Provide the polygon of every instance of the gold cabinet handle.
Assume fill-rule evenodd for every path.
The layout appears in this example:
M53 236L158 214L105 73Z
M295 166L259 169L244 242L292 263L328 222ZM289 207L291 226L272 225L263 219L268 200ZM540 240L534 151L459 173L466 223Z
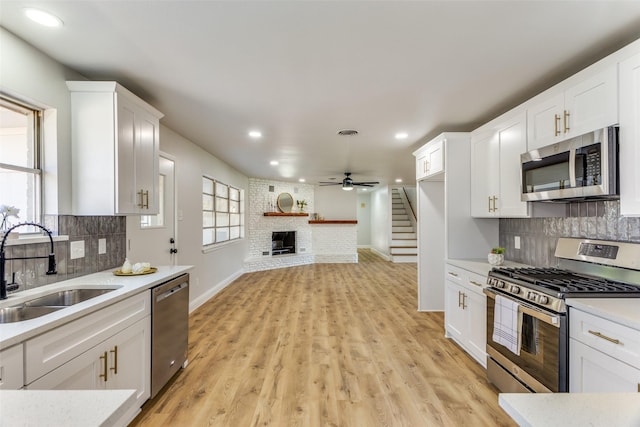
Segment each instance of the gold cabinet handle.
M108 372L107 363L107 351L105 351L101 357L100 355L100 359L103 360L103 373L99 375L99 377L104 379L105 382L107 382L107 376Z
M492 212L491 205L491 198L492 197L488 196L488 212Z
M114 350L109 351L114 354L114 365L111 369L115 375L116 374L118 373L118 347L116 346L114 346Z
M463 292L458 291L458 307L461 307L462 303L461 301L462 293Z
M560 135L560 119L561 119L560 115L556 114L554 116L554 136L556 136Z
M143 190L141 190L136 193L139 198L139 203L136 205L140 208L142 208L144 207L143 198Z
M588 330L589 333L594 335L598 337L618 345L624 345L620 340L609 337L599 332L591 330Z
M482 284L472 280L469 281L469 282L474 285L477 286L481 287L483 286Z
M569 127L569 123L570 113L566 110L564 110L564 117L563 121L564 127L564 133L565 133L569 132L570 128Z
M498 199L497 196L493 196L491 199L493 206L491 209L491 212L496 212L498 210L497 205L497 203L496 203Z
M143 207L147 209L149 209L149 192L148 190L144 192L145 198L145 203Z
M457 274L453 272L448 272L448 275L450 275L454 277L458 277L458 274Z
M465 310L467 308L466 301L467 296L466 293L462 293L462 309Z

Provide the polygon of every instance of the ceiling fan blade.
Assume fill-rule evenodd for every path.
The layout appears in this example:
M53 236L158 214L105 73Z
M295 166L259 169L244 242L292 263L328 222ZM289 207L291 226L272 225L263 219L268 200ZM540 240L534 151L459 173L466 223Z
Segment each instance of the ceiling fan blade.
M369 187L373 187L375 186L371 184L361 183L355 183L352 185L357 186Z
M353 182L354 185L375 185L379 184L379 182Z
M338 185L342 185L342 182L319 182L318 184L321 186Z

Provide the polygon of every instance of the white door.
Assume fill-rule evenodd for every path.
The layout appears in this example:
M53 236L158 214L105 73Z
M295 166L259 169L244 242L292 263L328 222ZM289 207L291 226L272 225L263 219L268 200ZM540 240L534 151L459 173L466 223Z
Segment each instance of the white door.
M127 216L127 256L131 263L140 262L149 262L152 266L167 265L175 265L177 261L175 229L175 161L161 154L159 160L159 213L155 215Z

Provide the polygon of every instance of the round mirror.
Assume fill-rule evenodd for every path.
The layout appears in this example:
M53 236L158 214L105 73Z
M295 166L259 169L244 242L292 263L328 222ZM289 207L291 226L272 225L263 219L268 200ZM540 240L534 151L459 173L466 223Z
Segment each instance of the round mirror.
M294 203L293 198L290 193L282 193L278 196L277 201L277 205L280 211L288 213L291 212Z

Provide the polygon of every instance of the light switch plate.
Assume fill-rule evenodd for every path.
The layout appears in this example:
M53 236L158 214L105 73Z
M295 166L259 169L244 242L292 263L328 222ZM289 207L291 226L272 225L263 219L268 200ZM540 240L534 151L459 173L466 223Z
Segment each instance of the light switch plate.
M74 259L83 258L85 255L85 249L84 240L80 240L82 241L74 241L70 243L70 259Z
M106 254L106 238L102 238L98 240L98 254Z
M520 249L520 236L515 236L514 241L514 245L515 249Z

